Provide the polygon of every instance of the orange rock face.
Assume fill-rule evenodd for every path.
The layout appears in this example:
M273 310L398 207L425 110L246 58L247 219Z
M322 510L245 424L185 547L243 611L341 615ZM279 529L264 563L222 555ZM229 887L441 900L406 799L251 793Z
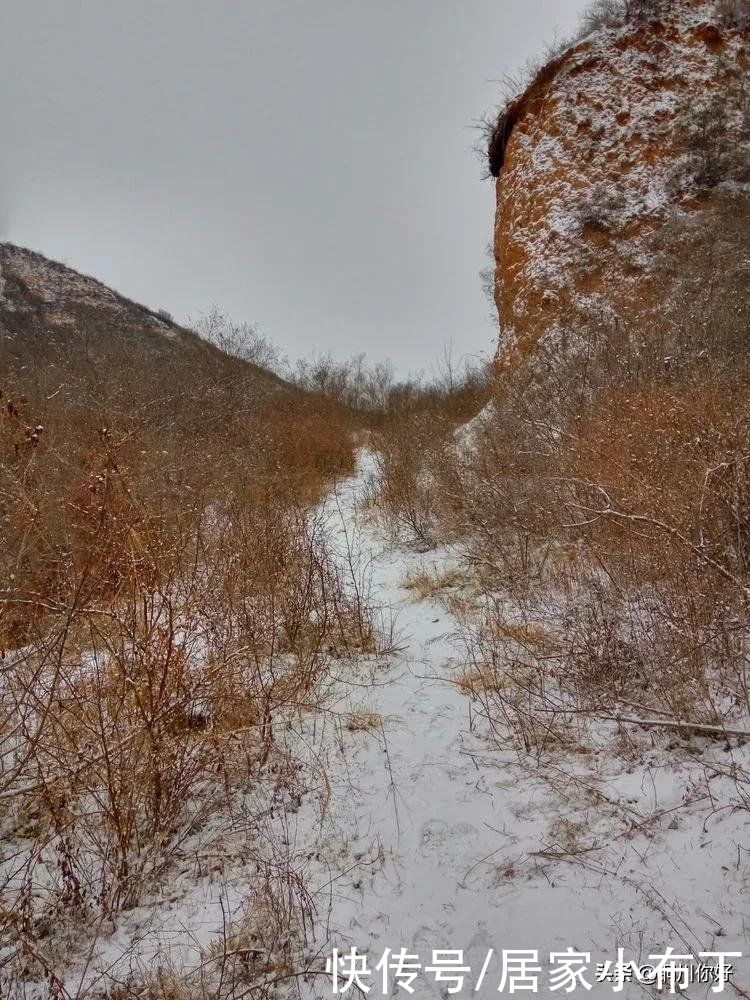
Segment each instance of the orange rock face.
M692 116L720 97L728 82L748 72L747 31L724 17L713 0L669 0L654 20L632 18L619 28L601 29L573 46L542 70L524 94L510 104L489 151L498 182L494 244L496 273L495 294L502 332L497 361L499 372L512 372L535 355L544 337L552 344L574 332L578 316L594 311L625 316L656 305L657 287L650 282L649 237L672 209L696 210L690 182L691 160L685 137Z

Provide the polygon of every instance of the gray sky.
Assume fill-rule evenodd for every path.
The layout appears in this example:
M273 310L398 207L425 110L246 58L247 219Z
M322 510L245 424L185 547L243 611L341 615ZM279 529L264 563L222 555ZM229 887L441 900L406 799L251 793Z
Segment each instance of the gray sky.
M477 137L470 124L499 100L501 78L574 27L584 0L4 0L0 40L0 118L3 132L0 172L0 236L48 254L105 281L132 298L170 310L181 322L215 303L235 319L253 321L290 356L330 350L340 356L364 350L372 360L392 357L400 370L428 368L449 340L460 354L487 350L496 340L478 277L492 229L494 193L471 149Z

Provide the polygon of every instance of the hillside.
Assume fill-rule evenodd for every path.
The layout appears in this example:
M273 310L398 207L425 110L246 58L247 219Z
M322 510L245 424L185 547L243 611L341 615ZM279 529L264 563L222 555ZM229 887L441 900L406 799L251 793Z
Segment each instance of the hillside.
M0 593L0 649L23 638L48 598L67 599L75 577L98 546L94 536L104 529L103 560L115 560L106 572L118 579L127 571L118 562L129 544L125 521L169 535L194 516L196 504L225 501L236 491L274 491L277 508L309 502L324 489L330 476L353 467L349 417L337 402L294 386L267 369L221 350L218 346L94 280L41 255L6 243L0 245L0 424L0 572L9 583ZM100 580L94 587L106 591L111 582ZM105 504L108 518L97 519Z
M88 362L111 365L128 357L128 364L169 365L185 371L193 370L196 376L207 368L241 377L259 398L291 387L270 371L226 355L215 346L172 320L168 313L154 311L123 296L100 282L33 251L7 243L0 243L0 369L17 369L35 359L54 357L59 361L82 357Z

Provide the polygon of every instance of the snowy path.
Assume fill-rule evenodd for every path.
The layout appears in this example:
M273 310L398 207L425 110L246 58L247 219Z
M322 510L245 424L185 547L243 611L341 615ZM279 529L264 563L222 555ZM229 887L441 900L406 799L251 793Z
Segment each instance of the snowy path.
M373 556L372 579L376 596L396 611L401 650L368 689L352 688L337 706L343 711L370 711L383 720L380 731L351 734L339 767L333 759L328 773L334 782L333 829L348 831L349 857L362 858L363 864L336 883L329 923L332 941L341 949L353 945L369 954L373 967L387 948L397 951L404 947L429 964L433 949L461 949L472 973L467 976L466 990L480 972L489 949L539 949L540 954L574 945L592 944L571 936L570 909L578 892L556 887L542 877L532 880L527 870L529 852L537 850L550 817L550 797L540 781L520 781L518 772L503 770L482 741L469 732L469 701L452 683L457 667L456 622L434 601L418 599L402 586L408 573L440 568L446 557L386 549L375 531L356 516L355 505L358 481L348 484L339 500L349 542L356 533L359 544ZM609 902L592 899L587 923L595 931L611 913ZM414 983L415 995L440 995L437 985L424 977ZM598 943L604 951L611 942L604 934Z
M368 952L374 995L383 993L379 974L373 971L385 948L417 954L423 965L431 963L433 949L461 949L470 969L463 992L473 991L490 948L494 951L480 992L497 995L502 949L534 949L540 954L540 994L551 995L545 987L549 953L570 948L591 953L590 997L612 996L612 984L595 982L593 966L625 947L631 957L646 961L653 948L673 946L676 952L743 949L747 919L744 912L746 864L729 874L724 863L744 833L744 821L698 809L675 825L671 810L683 807L690 776L674 767L626 768L605 754L586 765L585 777L597 791L590 796L559 797L537 776L520 768L513 754L496 754L470 728L470 701L451 682L457 667L456 622L435 602L418 599L402 586L408 573L443 565L447 557L386 549L375 531L356 516L355 503L359 483L356 479L339 495L337 515L346 525L347 536L372 555L372 579L376 594L397 611L401 652L374 675L372 687L349 687L338 704L340 711L370 711L382 719L382 729L350 734L328 766L333 789L330 833L339 847L343 874L334 880L327 921L328 945ZM541 847L565 845L560 830L599 846L590 862L553 864L536 858ZM666 818L655 827L622 835L624 812L638 820L663 810ZM441 987L424 972L414 983L415 996L441 996ZM330 987L319 981L315 996L330 996ZM603 810L598 794L602 789L614 807ZM631 995L642 995L643 987L634 984ZM561 760L561 771L578 765ZM717 828L708 836L706 822Z

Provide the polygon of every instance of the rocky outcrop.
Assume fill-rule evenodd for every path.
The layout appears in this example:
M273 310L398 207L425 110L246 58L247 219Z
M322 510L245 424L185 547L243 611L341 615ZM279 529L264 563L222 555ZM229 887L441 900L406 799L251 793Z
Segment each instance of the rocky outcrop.
M698 212L717 185L746 182L747 156L740 164L728 162L748 141L746 78L750 64L747 23L743 5L710 0L641 0L618 26L601 28L564 51L541 70L524 93L507 104L498 121L489 147L490 169L496 177L497 204L494 243L496 273L495 296L502 329L497 359L500 375L519 370L539 354L575 348L576 330L584 314L631 316L657 306L659 293L650 258L653 236L671 212Z

